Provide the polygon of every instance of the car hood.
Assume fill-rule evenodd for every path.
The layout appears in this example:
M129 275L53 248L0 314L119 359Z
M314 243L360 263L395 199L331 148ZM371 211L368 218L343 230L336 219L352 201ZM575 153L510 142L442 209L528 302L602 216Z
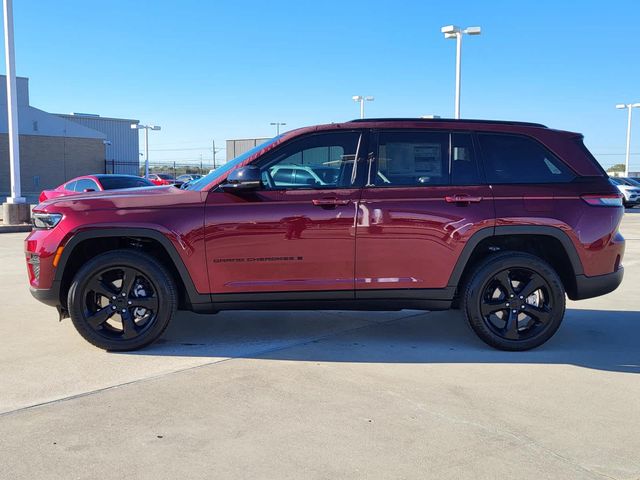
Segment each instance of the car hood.
M201 203L206 197L206 192L186 190L182 190L172 186L157 186L92 192L54 198L40 204L33 210L51 212L57 209L65 209L83 211L87 210L157 208L175 207L197 203Z

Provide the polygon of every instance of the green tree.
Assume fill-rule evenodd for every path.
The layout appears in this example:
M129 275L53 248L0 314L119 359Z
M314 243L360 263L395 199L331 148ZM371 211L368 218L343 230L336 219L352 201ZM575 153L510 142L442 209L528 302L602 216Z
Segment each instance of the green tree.
M607 173L622 172L626 171L625 170L625 164L623 163L619 163L617 164L616 164L607 169Z

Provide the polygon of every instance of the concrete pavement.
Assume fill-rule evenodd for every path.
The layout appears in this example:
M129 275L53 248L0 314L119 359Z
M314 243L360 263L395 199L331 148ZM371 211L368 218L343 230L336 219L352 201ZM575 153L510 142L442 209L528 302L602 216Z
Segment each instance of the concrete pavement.
M137 353L109 354L93 348L79 337L68 320L58 323L54 311L32 300L27 290L21 240L25 234L0 235L0 292L5 300L0 307L0 478L428 478L640 478L640 301L635 290L640 278L640 212L626 215L622 229L628 242L623 287L608 296L570 304L565 322L554 338L541 348L524 354L491 351L470 332L459 312L226 312L212 317L181 313L160 342Z

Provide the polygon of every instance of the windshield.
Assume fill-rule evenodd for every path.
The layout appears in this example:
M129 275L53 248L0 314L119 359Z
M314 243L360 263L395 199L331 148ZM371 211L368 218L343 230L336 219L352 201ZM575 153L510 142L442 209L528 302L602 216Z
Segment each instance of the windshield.
M212 182L217 178L226 174L251 156L265 147L274 143L282 137L282 135L273 138L257 146L246 152L227 162L196 181L191 182L186 189L191 190L199 190Z

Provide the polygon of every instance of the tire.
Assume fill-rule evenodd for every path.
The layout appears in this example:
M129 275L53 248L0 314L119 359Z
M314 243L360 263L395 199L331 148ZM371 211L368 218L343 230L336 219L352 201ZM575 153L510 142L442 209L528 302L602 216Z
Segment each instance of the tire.
M485 343L497 349L511 351L525 351L542 345L554 335L563 320L565 309L565 289L557 273L547 262L531 254L516 252L503 252L491 256L481 262L474 270L464 288L462 299L462 308L465 312L470 326Z
M142 252L130 250L115 250L98 255L89 261L79 269L72 282L68 294L68 308L73 325L83 338L96 347L109 351L127 351L139 349L150 344L160 337L175 314L177 306L177 294L174 280L167 270L152 257Z

